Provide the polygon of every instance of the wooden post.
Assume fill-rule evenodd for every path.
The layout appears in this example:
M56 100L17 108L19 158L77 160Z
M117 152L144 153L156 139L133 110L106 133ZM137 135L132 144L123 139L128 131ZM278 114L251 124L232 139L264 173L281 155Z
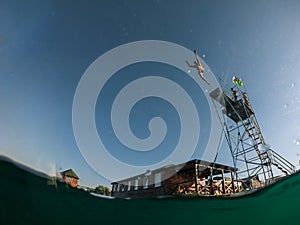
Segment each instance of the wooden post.
M196 194L199 195L199 191L198 180L198 165L199 164L195 163L195 186Z
M231 177L232 189L232 193L235 193L234 178L234 174L232 170L231 172Z
M211 195L214 195L213 178L213 169L211 166L210 171L210 179L211 191L210 189Z
M225 183L224 176L224 169L220 170L222 171L222 190L223 194L227 194L225 193L226 191Z

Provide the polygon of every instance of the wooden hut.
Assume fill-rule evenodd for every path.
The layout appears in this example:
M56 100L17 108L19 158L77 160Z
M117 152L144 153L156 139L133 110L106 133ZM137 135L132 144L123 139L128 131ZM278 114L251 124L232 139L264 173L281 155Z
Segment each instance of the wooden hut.
M62 172L61 171L61 175L63 179L65 182L66 183L73 187L77 187L78 186L78 182L79 178L72 169L67 169L69 170L66 170Z
M195 159L183 164L167 166L132 177L115 182L112 183L112 196L123 198L147 198L163 196L186 195L229 195L239 191L240 184L236 181L234 181L234 175L235 169L232 167L224 165Z

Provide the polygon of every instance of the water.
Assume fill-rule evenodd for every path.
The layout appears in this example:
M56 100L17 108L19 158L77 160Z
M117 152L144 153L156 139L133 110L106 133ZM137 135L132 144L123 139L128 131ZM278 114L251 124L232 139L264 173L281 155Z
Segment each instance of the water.
M181 198L131 200L98 198L80 190L71 188L62 183L58 183L57 186L49 185L50 180L19 168L6 160L0 160L0 225L25 224L82 224L152 224L226 224L240 224L244 225L251 224L297 224L299 220L300 192L300 173L296 174L285 180L273 186L251 195L234 199L206 198L187 197Z

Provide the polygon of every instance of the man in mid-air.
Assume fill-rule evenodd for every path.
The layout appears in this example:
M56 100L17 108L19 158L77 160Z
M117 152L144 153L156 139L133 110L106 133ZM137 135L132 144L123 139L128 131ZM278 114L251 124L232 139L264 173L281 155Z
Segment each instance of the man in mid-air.
M187 61L185 61L189 67L194 68L196 68L200 77L209 85L209 83L204 76L204 68L202 64L201 64L196 50L194 50L194 52L196 60L193 65L189 64L189 62Z

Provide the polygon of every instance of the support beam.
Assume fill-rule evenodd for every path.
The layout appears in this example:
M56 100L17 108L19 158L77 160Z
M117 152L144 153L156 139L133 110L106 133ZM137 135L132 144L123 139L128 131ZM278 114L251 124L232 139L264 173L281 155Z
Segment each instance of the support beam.
M231 173L231 179L232 189L232 193L235 193L235 189L234 180L234 174L232 170Z
M223 179L225 179L224 176L224 171L222 168L222 193L225 194L226 194L225 180Z
M210 187L211 185L210 191L211 195L214 195L213 178L213 169L211 166L210 171Z
M198 165L199 164L195 163L195 190L197 195L199 195L199 191L198 178Z

